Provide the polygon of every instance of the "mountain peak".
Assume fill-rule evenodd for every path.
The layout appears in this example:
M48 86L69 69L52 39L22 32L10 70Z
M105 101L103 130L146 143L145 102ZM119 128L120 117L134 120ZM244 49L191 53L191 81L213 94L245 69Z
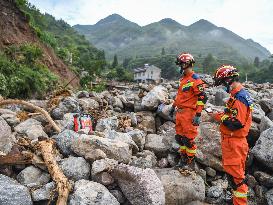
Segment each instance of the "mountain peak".
M96 25L108 23L112 23L116 21L122 21L126 20L125 18L118 14L114 13L115 14L112 14L103 19L102 19L96 23Z
M208 21L204 19L201 19L196 22L190 25L189 28L194 29L205 30L209 30L217 28L217 26Z

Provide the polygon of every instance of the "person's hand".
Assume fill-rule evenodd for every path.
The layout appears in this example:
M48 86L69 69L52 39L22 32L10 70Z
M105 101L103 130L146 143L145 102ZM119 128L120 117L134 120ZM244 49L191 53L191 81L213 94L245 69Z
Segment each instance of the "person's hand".
M193 119L192 122L192 124L195 126L199 126L201 121L201 116L198 112Z

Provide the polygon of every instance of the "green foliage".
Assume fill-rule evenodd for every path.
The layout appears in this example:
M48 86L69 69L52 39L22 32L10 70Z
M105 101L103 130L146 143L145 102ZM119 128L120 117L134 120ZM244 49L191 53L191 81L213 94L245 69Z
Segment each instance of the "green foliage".
M84 79L81 80L81 84L84 86L88 84L89 80L93 79L94 75L99 75L105 67L106 64L105 59L105 55L104 51L101 51L92 46L85 38L83 35L79 35L69 24L62 20L57 20L49 14L41 14L39 10L35 6L30 4L25 1L25 3L20 2L24 0L18 0L17 4L21 10L25 13L26 18L29 19L29 23L40 39L43 42L54 49L57 55L67 64L80 76L82 72L87 72L89 76L84 76Z
M93 85L92 91L98 92L99 93L105 90L106 90L106 83L104 82L100 82L100 83L94 86Z
M254 65L255 67L259 67L260 61L259 57L255 57L254 61Z
M202 64L203 68L203 73L211 74L214 73L215 70L218 66L219 68L219 63L216 59L216 58L213 57L212 54L209 53L204 59Z
M35 45L30 44L26 44L19 47L12 46L6 49L5 53L0 54L0 94L6 97L15 98L28 98L34 96L38 98L42 98L45 94L53 89L57 83L57 77L50 72L48 68L38 62L39 59L42 55L42 51Z

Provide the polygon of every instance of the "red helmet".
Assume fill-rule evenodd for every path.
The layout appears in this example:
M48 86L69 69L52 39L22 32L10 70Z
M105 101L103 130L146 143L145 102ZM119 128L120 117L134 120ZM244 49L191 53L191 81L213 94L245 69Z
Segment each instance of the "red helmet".
M222 84L230 84L236 79L238 79L239 75L238 70L234 67L230 65L221 65L216 71L213 78L215 82L215 86L218 86Z
M195 62L194 58L193 57L190 53L182 53L178 55L177 58L176 62L175 63L180 66L184 69L189 68L187 67L192 67Z

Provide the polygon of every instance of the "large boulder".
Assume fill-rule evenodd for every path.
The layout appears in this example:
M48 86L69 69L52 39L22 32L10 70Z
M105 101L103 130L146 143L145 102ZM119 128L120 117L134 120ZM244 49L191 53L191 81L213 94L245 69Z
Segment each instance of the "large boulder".
M16 113L11 114L9 113L5 113L7 114L2 114L1 117L4 118L7 123L12 127L13 127L19 124L20 123L20 119L18 118L17 117Z
M81 98L77 101L79 101L79 104L82 108L84 112L90 112L92 110L97 110L99 108L99 104L96 100L89 98Z
M90 166L88 162L82 157L77 157L69 156L69 158L64 159L60 161L60 167L63 171L65 175L66 176L70 179L77 181L81 179L89 179L90 173Z
M273 127L268 129L263 132L258 140L252 150L252 152L257 160L272 170L273 170L273 136Z
M226 102L226 98L230 97L229 96L229 94L223 90L222 89L218 89L215 94L214 104L217 106L224 106Z
M268 117L264 116L261 118L261 121L259 125L260 132L262 132L270 128L271 127L273 127L273 123Z
M10 152L13 145L16 139L12 135L11 128L7 123L1 116L0 119L0 152L2 152L6 154Z
M253 147L260 136L261 133L259 128L259 124L255 123L257 122L252 122L251 125L248 135L247 139L248 141L249 146L252 147Z
M168 95L167 90L166 88L160 85L155 87L147 94L147 95L143 97L141 104L141 106L148 110L156 110L159 104L166 101L168 99Z
M268 205L273 205L273 189L269 190L267 193L266 191L265 197Z
M79 140L80 136L79 134L71 130L65 130L55 136L53 136L53 140L54 138L56 142L58 147L61 151L63 154L67 155L71 155L72 153L71 146L73 142Z
M55 188L56 190L56 184L54 182L50 182L43 186L38 189L32 191L32 193L31 193L33 201L39 201L46 200L50 200L52 196L52 192L53 192Z
M155 153L157 157L161 158L163 157L167 157L169 151L171 147L174 136L165 135L149 134L146 136L145 143L145 149L148 150L149 150Z
M137 112L136 114L138 122L137 128L141 130L143 130L149 133L154 133L156 132L155 119L155 118L152 112L144 111L140 112Z
M36 188L42 185L44 185L50 181L50 175L40 169L33 166L29 166L23 170L17 175L17 179L21 184L26 186L30 188Z
M109 130L104 133L104 137L110 139L123 142L128 144L135 154L136 153L140 150L139 149L135 142L133 141L131 136L127 133L118 132L114 130Z
M171 122L172 121L168 121L166 122L158 128L157 133L157 134L161 135L172 136L174 137L176 133L175 127L175 123Z
M142 151L144 147L146 134L145 132L141 130L136 129L134 130L133 130L127 133L127 134L131 136L132 140L135 142L138 147L140 151Z
M152 168L156 166L157 162L157 158L154 153L148 150L143 150L143 152L139 152L135 155L137 156L133 156L130 163L131 166L135 166L141 168Z
M221 138L220 134L219 127L216 123L206 122L202 122L198 128L199 132L198 131L199 134L195 141L197 145L197 154L196 156L198 161L203 164L219 171L223 171L221 159L222 158L221 145Z
M114 159L120 162L127 163L129 163L132 154L132 150L131 150L129 145L128 144L121 141L104 138L93 135L81 135L80 139L72 142L72 147L73 152L80 156L84 157L92 150L98 149L103 151L106 155L109 158Z
M265 112L264 112L259 104L254 104L254 108L252 113L253 121L258 122L256 123L260 123L262 118L263 117L265 116Z
M165 205L165 195L162 184L153 169L143 169L135 167L122 164L117 165L112 171L112 175L117 181L119 186L124 194L131 204L152 205Z
M34 140L39 138L37 137L48 137L46 133L44 132L43 127L40 122L34 119L30 118L23 122L22 122L15 127L14 129L17 133L21 134L25 134L29 139Z
M56 120L62 120L63 117L65 113L80 113L81 110L80 107L79 103L75 98L71 97L67 97L63 99L57 107L53 109L51 113L52 117Z
M171 169L157 169L156 172L162 183L164 188L165 196L165 202L170 205L173 204L185 204L190 202L199 200L200 201L204 201L205 197L205 185L204 181L201 176L195 174L193 175L182 175L179 171Z
M92 181L88 181L83 179L76 182L75 185L73 194L70 197L68 205L114 205L118 205L120 204L114 196L110 193L106 187L98 183Z
M268 188L273 188L273 176L270 175L264 172L260 171L258 171L254 172L255 179L256 178L259 182L260 184Z
M166 120L172 120L171 115L170 117L170 113L172 109L172 104L166 105L163 103L159 105L157 110L157 114L161 117Z
M15 180L4 175L0 174L0 204L3 205L32 205L31 195L30 194L28 188L20 184L16 181Z
M118 162L116 160L105 158L106 159L96 160L92 165L92 169L91 171L92 177L102 172L103 172L107 171L105 172L111 171L117 164L118 166Z
M96 131L101 132L108 130L116 130L118 128L119 122L116 116L114 116L112 117L99 119L96 126Z

